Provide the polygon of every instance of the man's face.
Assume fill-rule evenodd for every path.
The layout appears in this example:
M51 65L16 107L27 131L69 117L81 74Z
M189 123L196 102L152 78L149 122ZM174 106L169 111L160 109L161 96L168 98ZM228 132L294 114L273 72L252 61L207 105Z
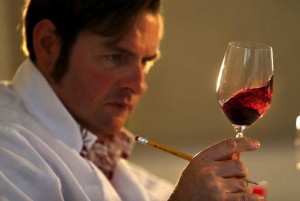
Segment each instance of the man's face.
M145 80L148 68L159 55L159 45L162 29L161 17L147 13L140 15L133 27L123 38L115 44L108 46L107 43L110 38L104 37L86 30L79 33L78 39L75 42L70 54L68 70L59 83L52 83L52 87L74 118L83 126L96 134L101 133L110 135L120 130L133 108L137 103L140 97L146 90L147 86Z

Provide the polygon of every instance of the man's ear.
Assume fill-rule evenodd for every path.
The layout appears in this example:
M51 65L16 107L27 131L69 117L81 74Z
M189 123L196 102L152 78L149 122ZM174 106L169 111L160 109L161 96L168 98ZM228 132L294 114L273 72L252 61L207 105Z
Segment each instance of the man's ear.
M33 33L33 44L34 52L36 56L36 64L38 68L43 72L41 73L45 73L49 74L52 70L58 57L60 50L60 41L58 36L56 33L56 28L53 23L49 20L48 19L44 19L39 22L38 23L35 27Z

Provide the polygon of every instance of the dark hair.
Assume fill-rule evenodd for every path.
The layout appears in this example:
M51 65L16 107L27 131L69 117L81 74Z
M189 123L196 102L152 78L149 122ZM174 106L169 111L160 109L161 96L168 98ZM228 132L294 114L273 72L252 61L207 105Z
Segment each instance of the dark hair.
M157 15L160 11L160 0L28 0L24 8L23 17L23 32L24 42L23 47L26 46L30 59L35 63L36 58L33 47L33 32L34 28L38 22L44 19L49 19L56 27L56 33L61 41L61 47L60 54L56 62L55 68L52 74L54 80L59 81L66 71L67 69L70 51L80 31L84 29L87 29L102 35L105 36L113 37L115 42L127 33L134 22L138 14L144 11L150 12Z

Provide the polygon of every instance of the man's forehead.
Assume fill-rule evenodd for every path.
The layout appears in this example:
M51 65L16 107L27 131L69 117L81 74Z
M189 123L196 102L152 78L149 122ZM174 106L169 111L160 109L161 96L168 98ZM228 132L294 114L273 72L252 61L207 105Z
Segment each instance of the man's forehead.
M163 28L163 24L160 21L161 18L155 17L154 19L152 15L152 17L146 17L142 18L139 22L135 23L131 30L119 37L109 37L108 36L106 45L111 48L118 48L127 50L128 46L132 48L143 46L147 48L153 49L153 50L158 48L162 37Z

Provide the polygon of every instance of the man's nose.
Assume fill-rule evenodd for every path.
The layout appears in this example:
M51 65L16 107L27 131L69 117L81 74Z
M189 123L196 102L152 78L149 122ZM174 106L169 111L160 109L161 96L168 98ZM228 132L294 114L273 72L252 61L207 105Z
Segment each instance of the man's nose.
M146 77L147 72L142 64L138 64L140 65L134 65L128 68L126 72L122 81L121 86L123 88L127 88L135 94L140 95L146 92L147 88Z

